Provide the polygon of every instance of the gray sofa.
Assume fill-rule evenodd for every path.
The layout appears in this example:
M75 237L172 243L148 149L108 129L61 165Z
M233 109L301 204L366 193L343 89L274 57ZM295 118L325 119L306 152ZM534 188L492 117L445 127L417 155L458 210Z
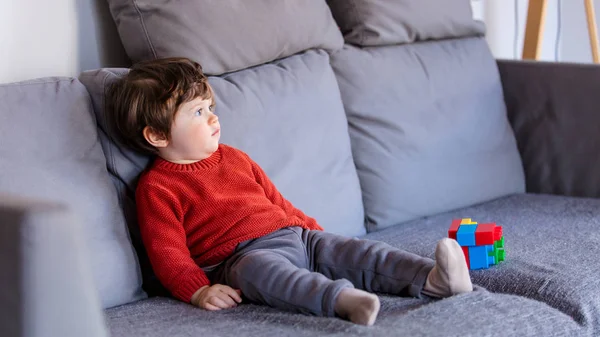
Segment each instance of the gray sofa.
M151 160L120 145L106 128L106 86L129 70L124 67L85 71L77 78L46 78L0 85L0 294L0 336L8 336L355 336L600 336L600 192L597 90L600 85L599 66L494 60L484 39L484 25L473 20L468 0L330 0L230 2L220 1L172 2L109 0L110 11L131 61L170 56L187 56L201 62L217 95L217 109L223 128L222 141L245 151L261 165L286 197L317 220L329 232L378 240L429 257L454 218L470 218L479 222L495 222L504 227L507 261L489 269L472 271L475 292L442 300L408 298L381 294L382 310L374 326L364 328L339 319L304 316L249 303L230 310L207 312L172 299L153 275L137 230L134 194L137 177Z

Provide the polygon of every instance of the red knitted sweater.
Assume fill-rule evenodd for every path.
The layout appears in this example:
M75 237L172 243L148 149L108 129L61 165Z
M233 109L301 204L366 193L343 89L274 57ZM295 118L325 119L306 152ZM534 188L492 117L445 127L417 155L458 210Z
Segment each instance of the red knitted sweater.
M154 271L161 283L177 298L188 303L193 295L200 287L211 284L200 267L217 264L231 255L238 244L244 241L257 238L288 226L299 226L307 229L322 230L315 220L297 209L281 195L260 167L241 151L221 144L216 152L208 158L191 164L176 164L159 158L142 174L136 192L138 217L142 238Z

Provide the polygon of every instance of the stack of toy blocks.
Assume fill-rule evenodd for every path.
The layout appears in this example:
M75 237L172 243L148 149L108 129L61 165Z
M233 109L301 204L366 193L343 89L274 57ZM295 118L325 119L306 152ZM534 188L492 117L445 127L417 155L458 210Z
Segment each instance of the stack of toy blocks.
M502 261L505 259L504 240L502 226L498 226L494 223L479 224L468 218L458 219L453 220L447 235L458 242L464 253L468 267L472 270L477 269L485 269Z

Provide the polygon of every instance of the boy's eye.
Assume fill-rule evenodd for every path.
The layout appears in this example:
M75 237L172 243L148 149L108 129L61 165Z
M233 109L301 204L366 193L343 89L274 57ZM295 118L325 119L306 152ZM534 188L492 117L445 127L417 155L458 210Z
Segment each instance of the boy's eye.
M195 112L195 116L201 116L202 114L202 109L200 109Z
M215 108L215 105L214 104L209 106L209 110L212 112L214 112Z

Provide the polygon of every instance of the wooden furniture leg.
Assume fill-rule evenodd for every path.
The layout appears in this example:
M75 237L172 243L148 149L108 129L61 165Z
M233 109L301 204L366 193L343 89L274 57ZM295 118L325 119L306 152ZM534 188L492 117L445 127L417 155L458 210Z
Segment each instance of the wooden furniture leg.
M598 39L598 33L595 13L593 0L585 0L585 5L587 20L590 42L591 49L592 51L592 55L594 63L600 63L600 49Z
M548 1L546 0L530 0L529 3L523 51L522 56L523 59L537 60L541 53L543 37L543 33Z

